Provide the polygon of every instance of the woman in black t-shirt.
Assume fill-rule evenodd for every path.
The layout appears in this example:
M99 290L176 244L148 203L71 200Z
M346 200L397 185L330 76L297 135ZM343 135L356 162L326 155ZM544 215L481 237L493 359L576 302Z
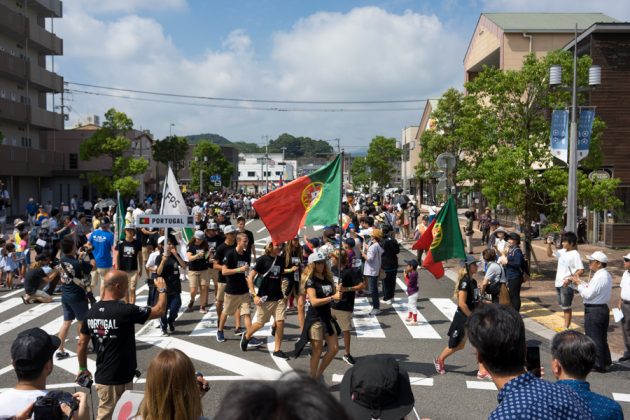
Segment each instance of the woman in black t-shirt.
M338 341L339 327L331 314L331 303L335 300L341 300L341 291L334 285L332 274L326 263L325 256L319 252L314 252L309 256L308 263L302 277L305 281L306 294L308 298L305 323L301 338L296 344L296 358L301 352L308 338L311 345L310 376L323 382L323 372L338 352ZM326 355L321 359L324 338L328 347Z
M285 244L284 251L285 266L288 273L283 276L282 285L284 293L288 300L287 310L291 310L295 309L294 302L295 297L298 296L299 283L302 270L302 248L299 239L299 235L296 235L293 239ZM304 311L298 313L298 318L300 327L304 324Z
M188 304L188 311L192 310L197 292L198 286L201 290L200 299L200 313L207 313L206 307L208 298L209 278L209 265L208 261L209 255L209 246L205 239L205 233L198 229L188 244L187 250L188 268L188 277L190 284L190 301Z
M465 345L466 331L465 329L467 320L476 306L480 303L480 292L476 281L473 276L478 270L477 261L474 257L468 256L466 260L462 262L463 266L458 273L458 280L456 288L456 294L458 305L457 310L448 331L449 340L447 345L436 359L434 359L434 363L437 373L442 374L446 373L444 365L445 359L458 351L463 349ZM479 364L479 370L477 374L478 379L491 379L489 374L482 364Z
M180 268L185 266L185 262L181 258L176 250L177 241L169 236L166 246L163 253L156 258L157 274L165 279L167 290L167 314L161 317L160 324L163 336L167 336L175 330L174 323L182 304L181 299L181 291Z

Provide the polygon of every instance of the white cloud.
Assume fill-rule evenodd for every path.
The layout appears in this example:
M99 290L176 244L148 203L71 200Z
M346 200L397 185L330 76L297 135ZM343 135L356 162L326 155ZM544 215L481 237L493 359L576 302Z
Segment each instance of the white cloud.
M482 3L482 11L487 12L507 12L511 11L528 12L600 12L623 21L630 21L630 2L627 0L608 0L604 1L582 0L561 0L547 1L515 0L484 0Z
M444 28L437 17L410 12L396 15L375 7L358 8L346 13L316 13L297 22L290 30L274 34L270 57L258 57L253 41L245 30L241 29L227 33L219 49L209 49L193 57L186 57L178 49L159 22L154 19L131 14L109 20L99 18L73 2L66 2L65 17L55 24L57 31L64 40L65 56L61 58L59 71L69 80L134 89L219 97L318 100L352 100L435 97L452 85L462 85L462 59L467 38L456 35ZM366 145L370 138L379 134L398 137L403 126L417 124L421 105L415 104L418 110L405 112L337 113L244 111L127 101L101 97L76 94L68 96L73 110L71 121L91 113L102 114L110 105L126 112L138 126L150 129L159 137L168 135L170 122L175 123L175 131L180 134L215 132L234 140L259 141L261 135L276 136L284 132L318 138L342 138L342 144ZM274 107L266 103L249 106ZM284 104L277 107L293 108L298 107ZM173 101L194 101L174 98Z
M84 5L86 10L89 10L94 13L134 13L141 10L150 11L177 10L182 10L186 8L187 4L186 0L82 0L82 4ZM65 2L63 7L67 7L69 2ZM79 0L72 0L73 2Z

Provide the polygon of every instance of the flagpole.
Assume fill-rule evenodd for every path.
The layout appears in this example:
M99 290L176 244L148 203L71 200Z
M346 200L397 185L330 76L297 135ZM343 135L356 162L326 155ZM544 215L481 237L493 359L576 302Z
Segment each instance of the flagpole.
M171 171L171 163L169 160L168 164L167 173L164 182L163 189L163 193L160 208L160 212L163 213L164 211L164 203L166 192L169 175ZM164 235L165 239L164 243L164 247L167 247L168 243L168 226L167 228L166 226Z
M341 179L340 186L339 215L338 213L339 225L340 237L338 247L339 245L339 251L338 266L339 284L341 284L341 262L342 248L343 234L344 236L343 227L343 215L342 211L343 205L344 179L343 180L344 170L344 156L345 152L341 150L340 158L341 156L340 172L341 170L340 179Z

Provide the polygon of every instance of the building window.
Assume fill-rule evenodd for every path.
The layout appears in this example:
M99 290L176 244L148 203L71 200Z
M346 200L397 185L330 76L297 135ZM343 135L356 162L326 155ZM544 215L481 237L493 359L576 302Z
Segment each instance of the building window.
M78 154L74 153L70 153L69 156L69 169L78 169Z
M21 137L21 146L24 147L31 148L32 146L32 142L31 138Z
M276 176L282 176L283 172L281 171L277 171L276 174Z
M251 178L255 177L256 176L256 172L247 172L247 176Z

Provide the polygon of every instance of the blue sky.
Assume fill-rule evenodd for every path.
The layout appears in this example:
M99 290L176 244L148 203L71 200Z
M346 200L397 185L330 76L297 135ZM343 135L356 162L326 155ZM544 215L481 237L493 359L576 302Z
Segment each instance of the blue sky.
M55 30L64 40L64 56L55 60L55 68L67 81L140 90L218 97L299 100L351 101L436 98L449 87L461 88L463 76L462 59L479 15L482 11L599 11L630 21L630 2L618 0L597 3L578 0L535 1L517 0L458 0L436 1L403 0L377 1L341 0L305 1L293 0L72 0L64 2L64 18L55 21ZM314 112L313 109L366 108L358 105L314 106L279 104L276 108L300 110L288 112L254 110L273 106L241 102L221 104L237 107L232 109L141 101L84 94L76 90L95 90L71 85L75 92L65 95L70 108L70 126L92 114L102 115L111 106L128 113L138 128L150 129L159 139L169 134L171 123L176 134L218 133L232 140L260 142L263 135L274 138L283 133L326 139L340 138L349 151L366 146L374 135L384 135L399 138L404 127L418 124L422 107L421 103L389 105L397 111ZM140 94L100 91L108 94L148 98ZM201 102L187 99L171 99L171 102Z

